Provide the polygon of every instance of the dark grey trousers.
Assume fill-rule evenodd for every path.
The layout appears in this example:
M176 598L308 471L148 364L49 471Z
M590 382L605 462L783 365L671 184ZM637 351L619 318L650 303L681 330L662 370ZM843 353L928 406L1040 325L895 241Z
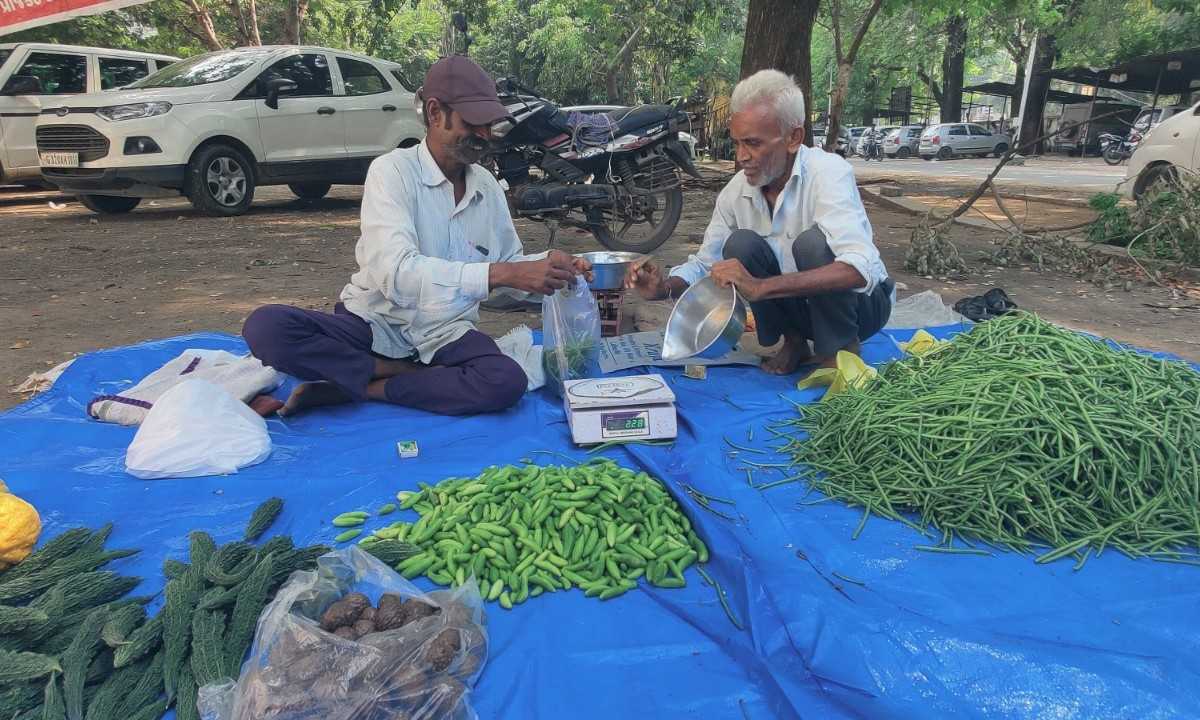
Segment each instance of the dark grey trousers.
M755 318L758 340L764 346L774 345L784 332L795 332L813 341L815 355L828 358L855 340L865 340L879 331L890 317L893 282L889 279L878 285L869 293L861 293L850 290L805 297L788 297L750 303ZM738 259L751 275L762 278L780 275L781 271L776 256L765 239L751 230L741 229L733 232L724 244L724 259ZM833 263L835 256L820 228L815 225L796 237L791 249L799 271L811 270Z

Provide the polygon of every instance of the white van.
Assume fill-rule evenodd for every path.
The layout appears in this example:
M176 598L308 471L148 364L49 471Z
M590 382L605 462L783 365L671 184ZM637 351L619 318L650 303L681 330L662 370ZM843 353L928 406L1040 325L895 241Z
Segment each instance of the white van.
M35 136L35 123L43 108L66 96L114 90L133 82L175 62L179 58L130 51L52 44L24 43L0 43L0 184L42 182Z
M1200 102L1188 109L1174 114L1151 129L1140 142L1129 161L1127 171L1127 182L1122 186L1125 192L1135 198L1139 197L1153 185L1177 176L1180 168L1200 173Z

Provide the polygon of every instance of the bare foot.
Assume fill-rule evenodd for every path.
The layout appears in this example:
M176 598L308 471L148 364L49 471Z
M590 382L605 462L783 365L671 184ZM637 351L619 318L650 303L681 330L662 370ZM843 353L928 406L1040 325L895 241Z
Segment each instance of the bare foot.
M308 382L297 386L277 413L281 416L289 416L308 408L345 403L351 400L349 395L332 383L326 382Z
M285 404L270 395L265 394L261 394L252 399L248 404L254 412L263 417L267 417L279 411Z
M820 368L837 368L837 359L836 354L832 356L818 358L816 361ZM856 340L846 346L842 350L861 357L861 342Z
M793 373L802 365L812 358L807 339L797 337L786 337L783 347L775 355L765 358L761 367L766 373L777 375L785 375Z

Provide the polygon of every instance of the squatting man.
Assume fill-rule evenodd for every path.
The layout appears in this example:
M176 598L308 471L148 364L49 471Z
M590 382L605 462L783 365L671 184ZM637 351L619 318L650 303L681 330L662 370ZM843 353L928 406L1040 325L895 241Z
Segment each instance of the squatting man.
M666 275L651 259L632 264L624 284L648 300L678 298L689 285L709 275L723 288L733 284L752 307L760 344L773 347L783 337L782 349L763 361L762 369L774 374L790 374L803 365L834 366L838 350L860 353L860 343L881 329L890 316L895 290L881 259L848 162L835 154L804 146L804 95L790 77L776 70L762 70L739 82L732 95L729 129L739 171L720 193L699 251Z

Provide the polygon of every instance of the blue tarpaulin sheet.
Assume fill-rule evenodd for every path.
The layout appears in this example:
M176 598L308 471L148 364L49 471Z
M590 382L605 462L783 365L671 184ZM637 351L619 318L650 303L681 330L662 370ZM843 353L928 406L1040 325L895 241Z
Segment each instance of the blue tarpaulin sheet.
M690 569L684 590L645 587L604 603L576 591L540 596L508 612L489 605L490 658L472 700L481 718L998 718L1200 718L1200 568L1103 554L1076 572L1070 559L1041 566L1020 554L999 552L991 557L935 554L912 549L926 539L902 524L873 517L858 540L850 539L862 512L839 503L800 504L808 488L793 483L762 491L748 486L743 460L774 464L764 426L794 414L792 402L815 402L822 390L795 391L794 381L743 367L714 367L704 382L685 378L678 369L661 370L677 394L681 435L673 446L625 446L604 453L664 480L694 521L713 553L709 569L725 589L744 630L734 628L711 589ZM288 502L273 532L291 533L298 542L329 541L336 531L327 523L338 512L379 507L401 490L529 457L542 464L565 462L547 451L588 458L571 444L562 406L539 391L508 412L471 418L449 418L377 404L331 408L268 424L275 448L269 461L230 476L142 482L123 472L124 453L136 430L89 420L84 411L90 397L127 387L189 347L245 351L237 337L204 333L80 356L48 393L0 416L0 477L41 510L47 538L71 526L117 523L109 546L143 548L143 554L114 564L115 569L145 578L140 593L162 589L161 560L186 557L188 530L206 528L221 542L239 539L252 508L273 494ZM873 337L863 350L875 365L900 355L896 343L911 331ZM680 490L681 482L737 505L714 505L733 520L712 515ZM419 458L399 460L395 442L412 439L420 444ZM765 468L753 477L758 484L783 477ZM766 452L734 452L726 440Z

